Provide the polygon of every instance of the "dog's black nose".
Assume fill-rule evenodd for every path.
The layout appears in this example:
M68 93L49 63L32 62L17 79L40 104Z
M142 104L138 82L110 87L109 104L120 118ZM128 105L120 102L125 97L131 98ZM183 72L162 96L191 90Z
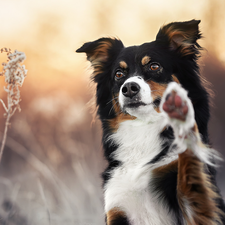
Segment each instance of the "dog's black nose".
M131 82L127 83L123 86L122 91L123 95L126 97L132 98L133 97L137 94L138 94L140 90L140 86L136 83L134 82Z

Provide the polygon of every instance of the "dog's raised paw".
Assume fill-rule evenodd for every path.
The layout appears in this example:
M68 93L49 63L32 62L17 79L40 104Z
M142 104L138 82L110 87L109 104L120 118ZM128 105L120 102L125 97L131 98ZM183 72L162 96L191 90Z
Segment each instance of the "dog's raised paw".
M193 106L191 101L188 96L187 91L183 88L182 88L180 84L173 82L171 82L168 86L163 96L160 107L161 107L161 111L165 116L167 120L167 124L172 126L175 132L176 133L182 136L186 135L194 126L195 123L194 112Z
M182 101L184 100L179 96L177 92L173 90L170 94L167 95L164 103L163 104L163 110L167 113L170 118L172 118L180 120L185 121L188 111L188 107L186 101Z

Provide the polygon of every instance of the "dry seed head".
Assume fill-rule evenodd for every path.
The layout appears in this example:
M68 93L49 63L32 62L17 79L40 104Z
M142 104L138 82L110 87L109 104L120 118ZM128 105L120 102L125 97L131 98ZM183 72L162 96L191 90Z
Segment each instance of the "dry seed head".
M6 52L7 54L7 55L12 53L10 48L9 48L3 47L5 48L1 48L0 52L1 50L1 53Z
M16 109L20 110L19 104L20 100L20 92L19 87L21 87L22 86L27 73L27 70L26 70L24 65L20 65L25 59L26 57L24 53L16 50L12 53L10 48L2 48L0 51L3 52L7 52L7 63L2 63L3 67L3 71L0 75L4 75L5 77L5 81L7 85L4 89L8 94L8 107L7 107L10 112L6 112L9 113L13 113Z
M2 99L0 99L0 101L2 105L5 110L5 114L6 118L5 127L0 150L0 162L1 160L4 148L6 141L8 127L10 124L10 119L18 109L20 111L19 101L20 103L20 93L19 86L21 87L23 83L27 73L27 71L24 66L19 65L24 61L25 57L26 58L24 53L22 52L18 52L16 49L12 54L11 49L5 48L0 49L1 53L6 51L7 55L7 63L3 63L3 71L0 75L4 75L5 77L5 81L7 85L4 89L7 93L7 101L6 105Z

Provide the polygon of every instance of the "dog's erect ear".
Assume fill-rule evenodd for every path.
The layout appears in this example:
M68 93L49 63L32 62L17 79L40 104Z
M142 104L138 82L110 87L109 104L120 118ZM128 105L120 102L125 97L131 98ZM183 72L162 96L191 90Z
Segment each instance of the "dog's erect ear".
M200 20L190 20L192 21L180 22L176 22L168 24L162 27L159 31L157 35L156 40L165 41L169 42L169 45L170 49L179 51L183 56L194 54L198 53L197 49L200 48L200 47L197 42L198 39L202 37L199 31L198 25L200 22Z
M122 42L120 40L111 38L101 38L95 41L85 43L82 47L76 50L77 53L82 52L86 53L87 57L87 59L91 62L93 67L94 67L95 73L100 70L102 69L103 65L107 63L108 61L113 59L121 50L124 47Z

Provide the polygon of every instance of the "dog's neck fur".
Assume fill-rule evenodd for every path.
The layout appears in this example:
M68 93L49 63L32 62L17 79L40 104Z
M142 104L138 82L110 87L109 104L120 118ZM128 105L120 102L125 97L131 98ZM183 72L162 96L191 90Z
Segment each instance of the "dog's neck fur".
M161 131L164 124L161 119L160 113L158 116L155 116L153 121L148 122L136 119L137 120L129 120L122 122L119 126L118 130L109 137L110 144L115 144L120 147L113 153L113 158L120 161L124 163L139 162L140 165L140 160L145 160L147 164L155 155L159 153L161 144L162 144L159 135Z
M160 114L158 114L158 118L154 117L154 121L148 123L137 119L123 122L120 125L117 131L111 135L108 141L119 146L112 156L115 160L122 162L122 165L111 172L111 178L105 186L105 210L108 211L113 208L118 206L119 202L121 209L125 209L131 223L137 225L147 224L151 225L155 224L170 225L172 220L169 214L169 209L158 202L157 198L151 191L149 185L152 175L149 163L162 149L163 140L160 137L160 133L164 124ZM137 216L141 214L141 218Z

